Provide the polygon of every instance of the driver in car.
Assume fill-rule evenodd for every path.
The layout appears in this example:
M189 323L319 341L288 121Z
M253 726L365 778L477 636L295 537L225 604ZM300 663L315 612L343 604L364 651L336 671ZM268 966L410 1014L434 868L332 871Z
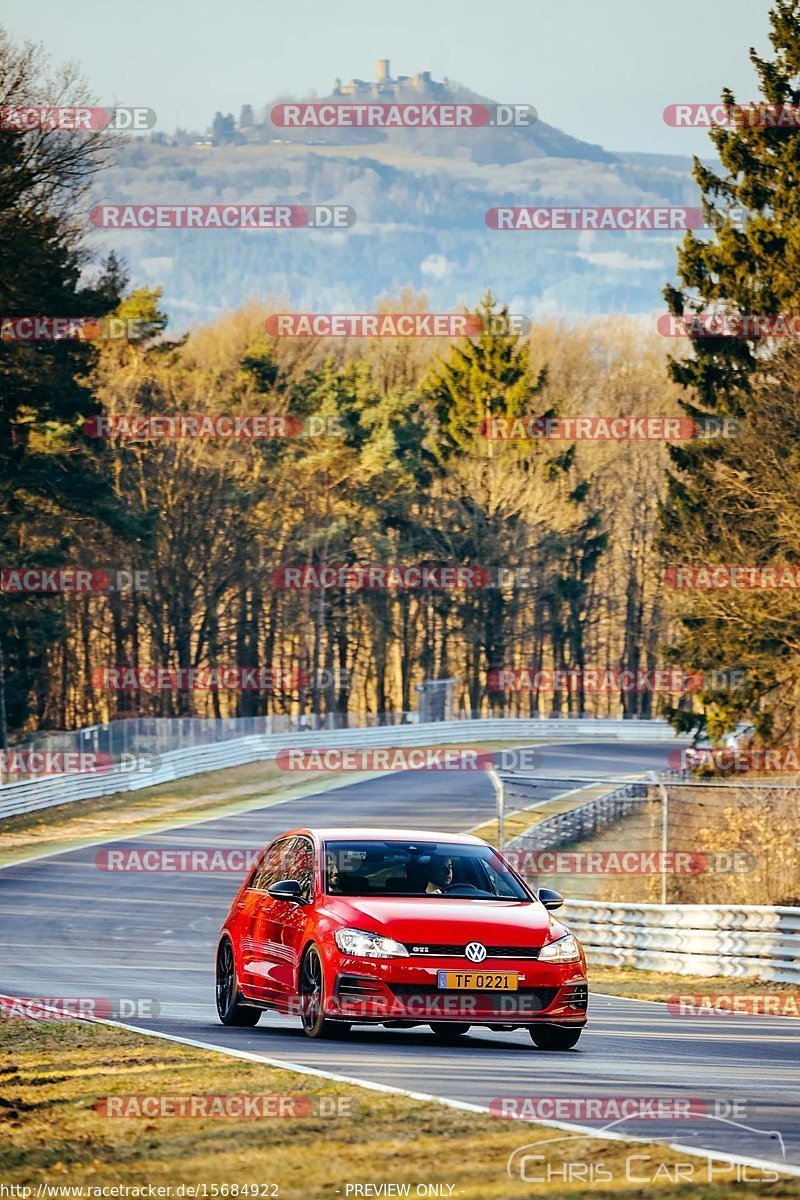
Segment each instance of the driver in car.
M337 892L339 889L339 876L340 876L338 864L334 855L329 852L326 857L328 887L331 892Z
M453 863L451 857L444 857L431 862L429 870L430 878L425 889L427 894L440 894L453 883L454 876Z

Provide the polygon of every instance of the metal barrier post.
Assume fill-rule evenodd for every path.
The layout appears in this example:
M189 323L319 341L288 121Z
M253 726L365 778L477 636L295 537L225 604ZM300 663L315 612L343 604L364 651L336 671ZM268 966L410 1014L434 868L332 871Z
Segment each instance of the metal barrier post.
M661 865L661 904L665 905L667 901L667 882L668 878L666 869L668 849L668 793L664 784L656 772L649 772L654 783L658 786L662 803L661 839L662 858Z
M490 769L489 774L494 787L496 798L496 811L498 826L498 848L501 854L504 854L505 844L505 814L504 787L501 779L495 769Z

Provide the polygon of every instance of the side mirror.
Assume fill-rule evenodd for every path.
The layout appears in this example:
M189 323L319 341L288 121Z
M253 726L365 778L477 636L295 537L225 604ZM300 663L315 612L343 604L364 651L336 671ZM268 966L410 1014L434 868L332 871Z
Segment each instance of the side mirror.
M293 903L302 904L306 902L303 896L301 884L295 880L284 880L273 883L267 890L269 895L274 899Z
M554 910L560 908L564 902L563 896L555 890L547 888L539 888L536 893L537 897L547 910Z

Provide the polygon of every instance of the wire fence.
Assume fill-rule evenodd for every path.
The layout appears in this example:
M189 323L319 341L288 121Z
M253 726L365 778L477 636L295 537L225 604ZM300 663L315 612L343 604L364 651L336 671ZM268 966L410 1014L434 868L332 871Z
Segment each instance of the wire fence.
M418 714L410 712L376 714L276 715L233 718L172 718L138 717L121 719L72 731L41 733L10 747L9 762L22 761L33 752L55 756L74 754L94 754L109 762L118 763L137 758L157 760L169 752L217 744L260 735L284 735L356 728L372 728L402 726L417 723ZM0 781L27 777L25 772L8 772L4 775L0 764Z
M665 903L800 904L800 861L796 849L800 839L800 781L795 777L779 781L755 779L695 779L687 772L669 771L634 781L499 773L498 807L501 829L514 832L504 845L525 868L524 874L553 876L574 895L611 901ZM571 852L543 855L542 851Z

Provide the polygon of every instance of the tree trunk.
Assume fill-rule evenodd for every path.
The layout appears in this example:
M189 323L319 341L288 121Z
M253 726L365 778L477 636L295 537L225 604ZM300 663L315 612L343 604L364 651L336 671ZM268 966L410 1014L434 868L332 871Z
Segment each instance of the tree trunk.
M0 750L4 751L8 751L8 733L6 699L5 682L5 661L2 636L2 631L0 631Z

